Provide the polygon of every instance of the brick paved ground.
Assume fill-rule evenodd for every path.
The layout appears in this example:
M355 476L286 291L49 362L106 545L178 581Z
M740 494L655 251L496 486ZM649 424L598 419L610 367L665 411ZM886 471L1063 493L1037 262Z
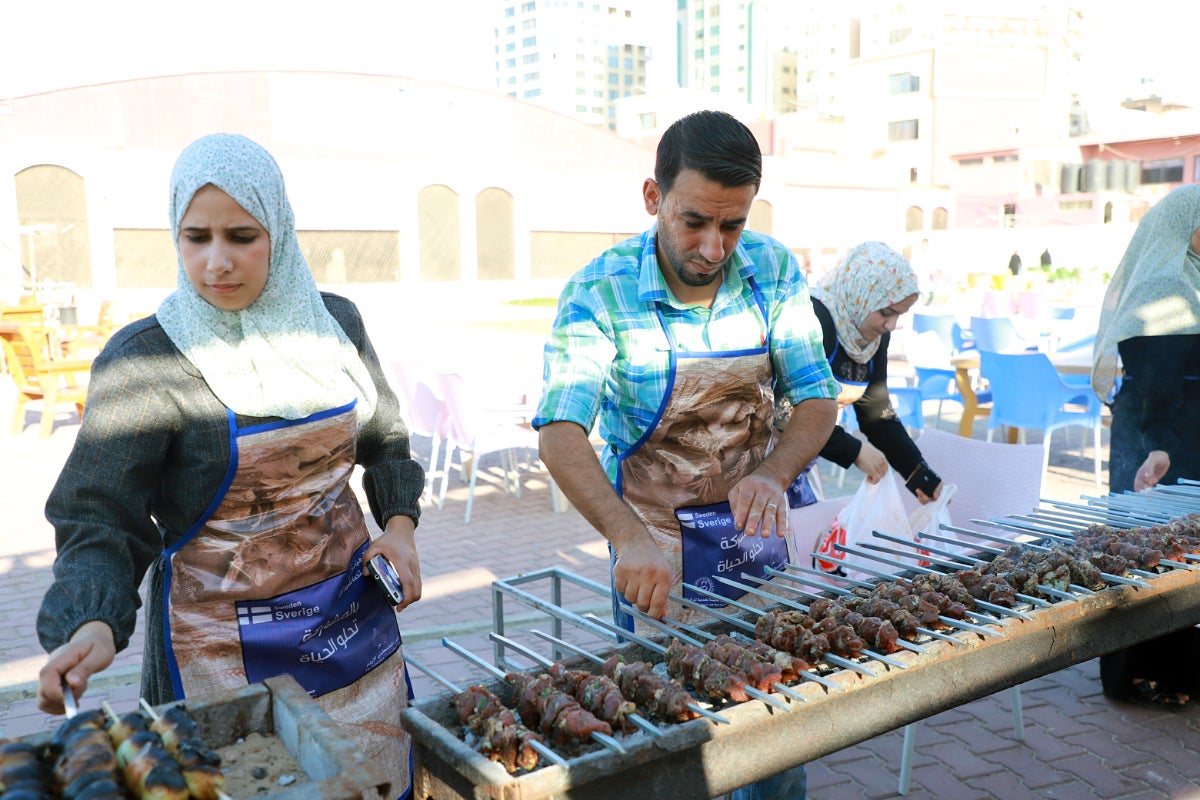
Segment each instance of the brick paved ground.
M1101 697L1094 660L1032 681L1022 686L1026 741L1014 741L1008 691L933 716L918 725L909 796L920 798L1200 798L1200 706L1193 704L1179 714L1111 703ZM493 629L491 582L555 566L602 583L608 578L605 543L573 510L554 514L544 473L535 470L527 479L520 499L505 494L495 480L480 481L471 524L462 524L467 489L456 480L444 508L426 510L418 534L425 586L425 598L402 616L407 652L454 682L471 681L484 673L440 644L443 635L486 658L492 651L486 634ZM38 713L32 702L36 672L45 658L34 636L34 615L50 579L54 536L42 516L42 504L73 439L77 424L64 416L49 440L38 440L32 413L24 434L0 433L0 500L6 513L0 545L0 731L13 737L50 729L62 720ZM897 730L815 761L809 768L809 796L817 800L896 796L904 734ZM141 633L106 674L97 677L82 704L86 709L107 700L118 712L136 708ZM1046 495L1067 501L1092 492L1089 461L1077 457L1072 447L1052 459ZM588 592L569 592L567 603L603 614L604 600ZM513 631L546 624L508 603L508 624ZM413 669L414 685L419 697L442 691L442 685ZM6 386L0 389L0 420L10 420ZM830 494L853 492L853 471L841 490L827 477ZM415 442L418 452L427 452L423 441Z

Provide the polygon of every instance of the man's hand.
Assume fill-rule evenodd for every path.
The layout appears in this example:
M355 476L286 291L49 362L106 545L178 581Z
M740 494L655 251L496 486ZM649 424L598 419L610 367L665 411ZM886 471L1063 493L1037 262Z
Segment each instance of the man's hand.
M777 479L765 470L756 470L736 484L731 490L729 496L735 528L752 536L759 535L765 538L773 535L784 537L788 530L788 504L785 486L781 488Z
M860 452L854 463L866 476L867 481L872 484L878 483L886 476L889 466L886 458L882 452L868 442L863 442Z
M1142 491L1156 486L1170 467L1170 458L1168 453L1160 450L1150 452L1145 460L1136 473L1134 484L1135 491Z
M613 587L634 607L651 617L661 619L666 612L672 577L667 560L647 533L637 537L631 537L622 545L614 548L616 558L613 570Z
M589 523L610 542L616 559L613 569L613 587L635 607L653 617L660 618L665 614L672 576L669 565L642 521L612 487L583 428L575 423L561 421L547 424L540 429L539 455L563 493Z
M397 515L388 519L383 533L366 550L363 558L364 574L368 574L364 566L374 555L383 554L391 563L400 581L404 596L402 602L394 608L398 612L419 600L422 594L422 584L418 556L415 541L415 523L409 516Z
M116 655L113 632L107 623L97 620L88 622L78 628L69 641L51 652L47 662L39 672L37 705L40 711L50 714L62 714L65 710L63 701L64 679L77 699L82 697L87 688L89 677L110 666Z

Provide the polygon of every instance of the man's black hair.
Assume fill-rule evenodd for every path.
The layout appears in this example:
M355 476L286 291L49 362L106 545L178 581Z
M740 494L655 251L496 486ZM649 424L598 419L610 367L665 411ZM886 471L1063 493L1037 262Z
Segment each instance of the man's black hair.
M695 169L706 178L728 187L738 187L753 184L756 189L760 186L762 173L762 157L757 141L746 126L728 113L707 110L690 114L676 121L666 130L658 144L654 178L664 195L668 192L681 171L686 168Z

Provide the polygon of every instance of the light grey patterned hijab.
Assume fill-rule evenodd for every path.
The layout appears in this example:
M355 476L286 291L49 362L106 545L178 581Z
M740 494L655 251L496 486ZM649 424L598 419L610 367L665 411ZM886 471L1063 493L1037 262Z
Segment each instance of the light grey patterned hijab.
M171 340L200 372L216 396L236 414L297 419L346 404L356 398L359 426L369 420L376 406L376 388L355 347L326 308L299 245L281 171L272 156L258 144L240 135L212 134L190 144L177 159L171 178L170 218L177 251L181 221L195 193L209 183L223 190L268 231L271 247L268 279L259 297L243 311L224 311L210 304L193 289L179 257L178 288L158 307L157 318Z
M1173 190L1152 207L1141 220L1107 289L1103 302L1093 354L1092 387L1101 401L1107 401L1116 378L1119 342L1136 337L1200 333L1200 257L1190 247L1191 234L1200 224L1200 185L1191 184Z

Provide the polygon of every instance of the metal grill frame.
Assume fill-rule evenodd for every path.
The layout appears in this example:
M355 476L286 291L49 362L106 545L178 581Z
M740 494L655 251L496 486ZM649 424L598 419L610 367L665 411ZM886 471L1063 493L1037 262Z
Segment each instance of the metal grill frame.
M1172 570L1153 579L1151 588L1118 586L1030 612L1031 621L1008 619L996 623L1004 638L961 635L961 646L931 641L926 655L908 652L892 654L909 667L901 671L874 664L875 678L840 670L828 676L847 690L833 693L811 682L794 686L808 702L794 703L790 714L754 700L719 710L731 725L716 725L704 719L664 727L664 737L635 736L627 740L625 757L601 750L513 777L450 732L460 728L447 692L417 703L404 712L403 720L414 740L417 797L438 800L463 797L532 800L543 798L683 798L712 797L963 704L1116 650L1200 623L1200 581L1188 570ZM494 591L512 594L512 585L537 580L589 582L558 568L494 583ZM662 658L636 646L625 646L597 654L625 653L629 659L658 661ZM512 694L502 680L483 684L507 700ZM727 632L725 624L706 626L712 633Z

